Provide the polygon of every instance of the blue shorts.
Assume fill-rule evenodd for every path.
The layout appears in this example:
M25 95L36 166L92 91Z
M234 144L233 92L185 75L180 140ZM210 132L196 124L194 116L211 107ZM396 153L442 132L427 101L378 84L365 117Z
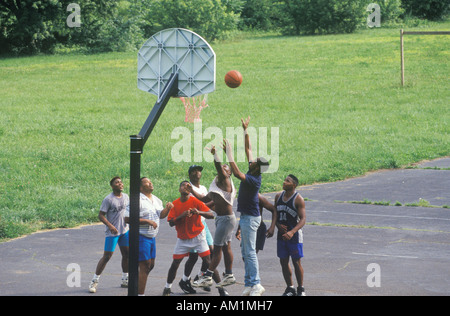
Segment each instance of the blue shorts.
M151 259L155 259L156 257L156 245L155 238L150 238L140 235L139 238L139 262L143 261L147 261Z
M104 251L107 252L114 252L117 245L118 243L119 247L129 247L129 232L125 233L126 234L116 236L108 237L105 238L105 242Z
M284 259L290 257L292 257L292 259L298 259L303 258L303 244L301 243L292 243L291 241L279 240L277 242L277 254L280 259Z

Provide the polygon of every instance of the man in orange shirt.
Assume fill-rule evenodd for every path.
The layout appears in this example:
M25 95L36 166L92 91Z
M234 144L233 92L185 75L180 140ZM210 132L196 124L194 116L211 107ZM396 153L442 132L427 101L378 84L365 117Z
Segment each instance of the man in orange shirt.
M196 250L204 262L209 266L210 260L210 250L206 238L203 225L201 219L202 216L207 219L214 219L214 214L205 204L190 194L188 181L183 181L180 185L179 190L181 197L173 202L173 207L169 213L168 218L169 225L176 228L178 240L174 250L173 261L168 273L167 282L162 296L169 296L171 293L171 287L176 275L178 268L184 257L188 257L191 250ZM214 270L214 279L221 281L218 277L218 272Z

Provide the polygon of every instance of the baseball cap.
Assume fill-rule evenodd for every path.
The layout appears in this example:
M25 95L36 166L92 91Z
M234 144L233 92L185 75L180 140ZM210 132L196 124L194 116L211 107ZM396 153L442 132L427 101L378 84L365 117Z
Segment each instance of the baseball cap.
M188 174L191 174L192 171L197 170L202 171L203 169L203 167L198 165L193 165L189 167Z
M259 157L258 159L257 157L257 162L260 167L261 173L266 173L264 172L268 171L270 165L268 161L263 157Z

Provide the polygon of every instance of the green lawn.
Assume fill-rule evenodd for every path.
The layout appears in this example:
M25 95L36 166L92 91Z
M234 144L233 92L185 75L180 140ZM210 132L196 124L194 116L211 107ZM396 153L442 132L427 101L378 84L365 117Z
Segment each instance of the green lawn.
M350 35L287 37L263 35L247 35L237 40L212 45L217 55L217 91L209 96L209 107L202 112L203 128L218 127L225 132L227 127L240 127L240 117L251 116L251 127L279 128L279 172L263 176L263 192L280 190L283 178L289 173L297 174L302 184L339 180L364 174L370 170L401 167L417 161L450 155L450 94L449 76L450 38L446 36L409 36L405 38L406 66L406 86L402 88L400 82L399 30L395 29L362 30ZM95 55L68 55L2 59L0 65L0 239L11 238L41 229L72 226L96 221L101 200L110 192L108 181L115 175L122 175L128 193L129 173L129 135L138 133L156 100L154 96L137 89L137 53L112 53ZM155 184L155 194L165 201L178 198L178 183L186 177L190 162L176 163L172 161L171 150L178 140L170 137L176 127L194 128L192 124L184 122L184 109L180 100L174 98L169 103L146 146L142 160L142 174L150 176ZM225 72L236 68L245 76L241 88L231 90L222 82ZM208 186L214 175L212 163L204 162L204 184ZM433 25L432 30L450 30L450 22ZM239 163L240 168L246 171L246 163Z

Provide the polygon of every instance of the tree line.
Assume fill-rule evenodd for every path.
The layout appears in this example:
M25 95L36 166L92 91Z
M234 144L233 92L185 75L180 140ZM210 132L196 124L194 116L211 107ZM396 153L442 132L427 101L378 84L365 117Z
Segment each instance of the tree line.
M445 18L449 12L450 0L260 0L117 0L0 0L0 54L17 55L26 55L40 53L52 53L63 50L77 50L89 53L115 51L124 51L136 49L148 38L155 33L166 28L179 27L191 29L210 41L230 38L240 30L249 30L276 31L284 35L303 35L349 33L353 32L360 27L365 27L368 3L377 3L381 8L381 17L384 25L398 23L407 18L437 20Z

